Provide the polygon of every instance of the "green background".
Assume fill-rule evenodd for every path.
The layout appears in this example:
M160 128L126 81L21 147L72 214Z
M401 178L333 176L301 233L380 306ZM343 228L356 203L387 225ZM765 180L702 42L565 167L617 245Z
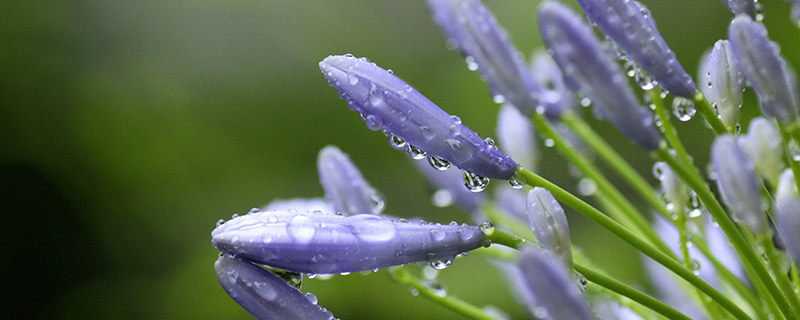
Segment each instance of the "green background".
M245 319L249 316L220 289L212 269L218 252L209 242L216 221L280 198L323 196L316 175L316 153L330 143L349 153L366 178L387 197L387 214L405 217L421 216L432 222L469 221L468 216L454 209L434 208L429 202L429 189L403 154L389 147L383 134L371 132L326 83L316 64L329 54L363 55L399 76L482 136L494 136L497 106L491 100L485 83L466 67L459 55L446 49L443 36L431 20L424 1L187 1L6 1L0 4L0 204L3 216L5 247L2 268L5 314L30 318L204 319ZM458 316L398 287L383 273L306 281L302 291L314 291L321 304L343 319L450 319ZM700 55L723 37L732 15L719 0L646 1L661 32L687 70L694 75ZM495 270L481 258L470 256L440 274L453 294L479 305L494 304L515 317L522 316ZM573 241L612 274L643 288L648 286L637 255L607 233L570 212ZM537 1L485 1L525 55L542 45L535 22ZM784 47L783 54L793 65L800 65L799 31L789 20L789 4L775 0L763 0L770 36ZM649 157L608 125L591 121L595 127L651 180ZM699 118L680 125L681 134L699 164L706 164L711 136ZM537 170L542 175L574 191L575 183L556 151L546 149ZM746 119L758 111L750 90L743 111Z

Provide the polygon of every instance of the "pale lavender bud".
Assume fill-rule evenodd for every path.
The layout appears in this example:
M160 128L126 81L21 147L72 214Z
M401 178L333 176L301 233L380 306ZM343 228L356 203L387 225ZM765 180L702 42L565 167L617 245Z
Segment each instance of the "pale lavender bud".
M798 193L797 185L794 179L794 175L791 169L785 169L780 177L778 186L777 190L777 194L775 198L776 202L782 201L782 199L787 199L796 198L800 197Z
M501 276L502 276L512 292L512 296L520 306L524 307L531 315L535 315L537 306L534 294L531 292L531 288L528 287L522 272L517 264L505 261L490 260L493 266L497 268Z
M548 190L538 187L536 187L529 192L527 198L527 213L530 227L539 242L543 247L557 256L559 256L567 267L571 269L572 261L571 245L568 222L564 210L558 202Z
M498 116L496 132L499 145L507 154L518 162L521 166L530 170L535 171L535 165L537 156L535 132L530 119L524 115L511 105L505 103L500 109Z
M598 117L609 120L621 131L646 150L654 150L659 146L660 137L653 125L652 115L647 108L643 107L628 84L628 80L619 66L615 63L587 25L570 9L562 4L552 1L546 1L540 7L538 23L541 34L547 46L566 77L567 83L573 90L583 93L592 103Z
M719 191L731 212L731 216L737 221L743 223L757 234L763 234L769 231L761 200L761 185L756 174L754 165L745 153L738 145L731 135L723 135L716 138L712 145L711 160Z
M271 210L284 210L293 209L299 211L309 211L307 212L320 211L326 213L334 213L335 211L329 202L321 198L295 198L291 199L275 199L261 209L262 211Z
M649 258L643 256L643 263L649 279L656 292L656 297L663 302L671 306L680 312L692 319L699 320L707 319L694 299L688 295L676 278L671 272L658 263ZM703 269L705 266L701 266Z
M596 303L593 301L592 305L594 310L600 319L630 320L644 320L641 316L629 308L620 304L616 301L609 299L607 299Z
M661 186L665 196L672 204L674 206L678 208L682 208L686 207L689 197L688 187L682 179L664 162L656 162L653 167L657 179L660 180Z
M321 150L318 156L317 166L321 184L327 197L332 203L335 211L351 214L359 214L363 213L378 214L382 212L384 205L384 200L378 193L363 177L358 169L351 161L348 156L335 146L327 146Z
M500 186L494 190L494 201L500 209L521 221L527 220L526 207L526 191L522 189L516 189L510 186Z
M653 228L659 236L675 255L681 255L680 240L680 234L676 226L660 216L656 215L653 224ZM716 270L709 260L694 246L690 246L688 249L691 260L694 260L698 266L697 275L705 281L714 286L717 287L719 282L717 278L717 274Z
M551 119L556 119L564 112L573 109L576 105L574 93L570 90L566 84L563 73L558 65L546 51L543 49L535 52L531 61L531 70L535 81L541 89L541 100L548 102L547 106L544 111L546 116Z
M783 166L783 150L781 142L781 136L779 132L772 122L764 118L759 117L751 121L748 128L747 134L739 136L737 141L742 150L746 152L750 159L754 162L755 170L773 184L777 183Z
M766 28L760 23L754 21L746 15L738 15L729 26L729 37L737 65L758 95L762 112L764 116L777 119L783 123L794 121L797 117L798 100L797 83L796 77L787 67L787 63L780 55L780 47L768 38Z
M778 201L776 206L777 224L784 245L796 264L800 265L800 198L796 197L784 198Z
M736 15L745 14L749 16L753 19L757 18L756 17L756 0L723 0L731 12L732 12Z
M694 82L677 60L674 53L668 46L658 31L648 9L637 1L627 0L577 0L585 13L597 26L603 33L610 37L625 54L641 68L648 72L663 88L674 94L685 98L692 99L696 90Z
M523 249L519 255L519 266L528 287L534 298L536 305L534 312L534 317L547 319L552 318L578 320L590 320L595 318L584 297L571 277L568 269L560 259L554 257L546 251L538 247L530 246Z
M726 125L730 127L734 126L738 120L739 114L739 109L742 103L742 94L744 87L744 79L735 62L730 44L728 40L719 40L715 44L713 49L707 59L704 59L700 67L701 90L706 98L716 107L722 121Z
M320 68L330 84L339 91L341 97L346 100L350 108L361 113L370 129L375 130L382 129L420 150L444 159L463 170L485 177L508 179L513 176L518 165L510 158L486 142L474 132L462 124L458 117L449 115L409 85L392 74L363 58L356 58L351 55L329 56L319 63Z
M227 256L220 256L215 263L216 274L219 282L225 291L242 307L252 315L258 319L266 320L270 319L325 320L331 320L335 317L328 311L309 300L304 294L294 287L268 271L251 263Z
M435 190L432 198L434 205L441 207L448 206L454 204L463 210L468 212L472 212L481 207L487 198L484 193L471 192L469 189L465 188L462 174L456 170L440 170L435 168L426 161L412 161L414 165L423 175Z
M507 33L497 22L495 18L487 8L478 0L427 0L435 21L440 27L450 42L455 44L467 58L468 67L472 70L478 69L489 84L491 91L496 102L508 101L525 114L532 115L540 104L549 105L548 101L540 100L541 88L535 83L522 55L511 43L508 38Z
M730 271L734 275L743 281L748 281L740 259L734 248L722 229L712 221L711 216L707 214L706 217L707 217L705 225L705 236L709 251L713 253L715 258ZM707 266L701 266L701 270ZM713 264L711 267L714 268Z
M364 214L351 216L332 214L288 211L253 212L233 219L217 227L212 233L212 244L222 252L242 259L291 271L324 274L363 271L416 262L452 261L456 255L489 244L486 236L478 227L463 225L416 224L384 216Z

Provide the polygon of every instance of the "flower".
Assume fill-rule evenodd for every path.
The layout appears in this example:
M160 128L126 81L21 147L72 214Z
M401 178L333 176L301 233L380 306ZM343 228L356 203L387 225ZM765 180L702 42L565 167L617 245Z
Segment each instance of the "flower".
M414 165L418 170L436 190L433 196L433 201L436 206L444 206L454 204L463 210L469 212L473 212L481 207L486 200L486 195L482 193L471 192L470 190L464 187L464 182L462 174L454 170L438 170L428 163L420 161L413 161Z
M353 214L367 213L372 214L382 213L384 201L375 189L371 187L354 164L350 160L348 156L335 146L327 146L319 152L317 164L320 181L327 197L333 204L335 211Z
M700 88L707 99L716 107L721 119L723 123L729 127L733 127L737 122L739 114L739 109L742 103L742 94L744 87L744 78L734 61L733 54L729 40L719 40L715 44L710 54L703 59L700 65L700 81L704 84Z
M745 14L754 19L756 18L756 0L724 0L726 4L730 11L737 15L741 14Z
M536 238L543 247L555 255L560 257L565 265L570 268L573 262L572 258L570 237L568 223L563 208L548 190L538 187L536 187L529 192L527 198L527 213L529 221L529 227L533 231Z
M530 170L535 170L536 155L536 137L532 122L524 115L511 105L505 103L500 109L498 116L496 134L499 146L522 166Z
M755 171L754 164L736 142L732 136L727 135L718 136L712 145L711 158L718 187L723 200L729 208L734 219L745 224L754 232L758 234L763 234L769 231L765 216L761 206L761 186Z
M751 120L746 135L742 135L737 138L737 141L742 150L746 152L749 157L754 163L756 171L774 185L777 184L783 165L783 151L780 134L773 124L765 118L760 117Z
M560 319L583 320L595 319L584 297L572 279L568 270L561 260L553 257L546 251L533 246L529 246L520 251L518 264L526 285L534 299L531 303L536 306L533 310L533 316L546 319L552 317Z

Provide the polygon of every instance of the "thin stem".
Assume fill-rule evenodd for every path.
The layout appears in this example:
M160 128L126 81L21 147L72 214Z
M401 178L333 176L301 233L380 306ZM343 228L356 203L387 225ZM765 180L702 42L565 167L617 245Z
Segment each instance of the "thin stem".
M501 226L508 229L511 232L522 237L527 240L531 240L536 239L535 236L528 226L527 221L523 221L504 212L491 202L485 204L482 208L488 219L497 226Z
M780 288L789 301L796 314L800 316L800 300L791 283L787 275L787 272L783 271L780 265L779 257L772 240L771 236L761 236L759 241L763 247L770 267L777 283Z
M687 151L683 145L678 135L676 130L672 124L666 110L662 99L656 89L649 92L656 114L660 120L660 126L663 130L664 136L675 151L681 161L688 165L692 165L692 161Z
M523 168L518 168L515 177L519 180L529 185L542 187L550 191L556 199L592 220L655 261L659 263L703 292L727 310L738 319L751 319L748 315L724 295L681 264L634 234L623 226L611 219L598 210L563 189L543 178Z
M711 126L714 131L717 135L721 135L729 132L728 128L724 124L719 118L717 113L710 104L700 91L697 91L694 98L696 108Z
M603 274L575 263L574 269L585 277L589 281L628 298L664 316L669 319L692 319L687 316L662 302L648 295L625 284Z
M499 244L513 248L517 249L528 241L522 238L498 229L493 227L486 229L482 230L487 236L493 244Z
M770 276L765 266L739 230L706 185L696 170L686 168L677 159L673 158L665 148L660 148L655 154L657 158L667 162L678 175L692 188L693 188L710 213L728 237L744 264L749 265L754 273L753 281L761 281L769 293L775 300L783 313L788 317L792 314L787 301L780 292Z
M464 316L474 319L489 320L501 320L488 314L482 309L469 303L459 299L451 295L439 295L432 289L422 283L421 280L412 275L405 267L388 268L391 278L400 284L411 287L418 291L420 296L424 297L433 302Z

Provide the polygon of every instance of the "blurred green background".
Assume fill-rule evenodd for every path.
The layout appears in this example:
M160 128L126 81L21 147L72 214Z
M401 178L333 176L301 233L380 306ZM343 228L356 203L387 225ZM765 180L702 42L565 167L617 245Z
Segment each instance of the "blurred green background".
M0 207L3 213L5 245L2 276L5 313L13 318L244 319L250 317L219 289L212 267L218 252L211 246L209 235L216 221L281 198L321 196L315 164L317 150L332 143L348 153L369 181L387 196L387 214L442 222L470 220L465 213L431 206L427 185L401 153L389 147L383 134L369 131L319 74L317 63L327 55L349 53L367 57L399 76L483 136L494 136L497 106L490 99L486 84L465 66L459 55L446 49L443 37L430 18L424 1L154 1L6 1L0 4ZM458 316L411 294L381 273L364 276L359 274L306 282L302 290L316 293L321 304L343 319L450 319ZM646 0L662 34L692 75L702 52L725 35L731 14L719 0ZM463 258L441 274L451 293L479 305L492 304L519 318L523 313L512 301L496 271L479 257ZM573 213L570 217L574 242L607 271L638 286L647 286L635 252ZM515 43L526 55L541 45L534 17L538 1L486 1ZM800 66L799 30L790 23L787 3L775 0L763 0L770 36L782 45L786 58ZM591 122L649 178L650 158L606 124ZM697 118L680 126L683 137L700 164L705 164L711 137ZM558 153L544 149L538 172L573 191L575 184ZM757 107L749 91L744 113L751 117Z

